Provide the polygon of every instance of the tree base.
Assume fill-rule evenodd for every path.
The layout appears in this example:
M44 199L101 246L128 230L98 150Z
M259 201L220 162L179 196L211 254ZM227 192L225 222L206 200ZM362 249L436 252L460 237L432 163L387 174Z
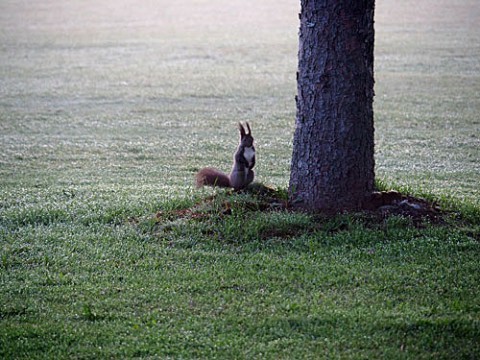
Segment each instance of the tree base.
M365 198L361 210L355 211L330 212L320 211L315 214L329 217L340 214L353 213L357 214L364 213L369 215L378 222L382 222L386 218L393 216L401 216L411 218L416 225L426 220L431 223L443 223L447 212L443 210L434 202L428 201L424 199L402 194L396 191L382 191L380 192L374 192ZM305 210L296 208L295 204L289 203L286 191L261 184L262 183L254 183L241 191L241 193L253 195L250 197L244 198L242 206L248 211L254 211L267 212L276 211L305 212ZM177 215L182 216L187 214L191 217L209 217L208 213L204 212L205 208L215 201L216 195L212 195L203 200L201 203L189 209L179 210ZM234 194L232 190L224 192L226 196L220 196L222 203L216 210L227 216L231 214L231 205L229 196Z

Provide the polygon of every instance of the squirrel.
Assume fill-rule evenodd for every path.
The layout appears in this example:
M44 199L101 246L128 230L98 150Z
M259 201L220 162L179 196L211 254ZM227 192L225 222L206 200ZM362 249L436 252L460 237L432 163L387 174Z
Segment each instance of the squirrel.
M240 133L240 139L239 144L233 158L233 165L230 174L228 175L214 168L207 167L202 169L197 173L195 178L197 187L208 186L232 188L236 191L243 189L249 185L254 180L254 171L252 170L255 164L255 149L253 144L254 140L251 134L251 130L248 122L245 122L248 134L241 123L238 124L238 128Z

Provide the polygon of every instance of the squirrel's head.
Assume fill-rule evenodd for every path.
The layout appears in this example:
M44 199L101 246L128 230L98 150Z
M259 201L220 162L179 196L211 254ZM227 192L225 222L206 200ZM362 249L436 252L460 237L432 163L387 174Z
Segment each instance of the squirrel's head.
M254 140L252 135L251 134L251 130L249 125L247 121L246 123L246 127L248 131L248 134L246 131L243 125L240 123L238 125L240 133L240 141L244 147L249 147L253 146L253 142Z

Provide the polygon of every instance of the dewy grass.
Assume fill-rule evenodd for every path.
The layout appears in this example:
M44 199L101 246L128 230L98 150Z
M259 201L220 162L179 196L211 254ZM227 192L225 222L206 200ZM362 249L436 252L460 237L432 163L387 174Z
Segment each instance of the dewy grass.
M447 357L477 355L480 329L475 318L480 306L477 295L479 277L477 273L478 242L462 230L449 227L413 228L408 219L392 218L377 226L366 226L348 215L329 220L307 215L275 211L262 213L255 210L242 210L243 222L233 214L225 215L221 226L212 212L209 217L187 219L159 233L155 227L148 231L128 219L121 225L106 223L89 226L78 223L39 225L7 233L2 259L2 354L6 357L68 357L75 356L128 357L141 356L206 357L279 357L286 351L293 357L317 356L376 357L406 356L423 357L438 354ZM242 209L248 208L249 198L225 197ZM294 234L284 232L284 224L294 225ZM225 236L213 235L212 229Z
M203 166L214 166L228 173L237 141L236 122L250 121L257 148L256 180L280 190L279 201L286 201L295 112L294 102L298 20L298 2L190 1L159 5L103 1L61 2L52 0L25 4L0 1L0 245L0 358L26 359L99 358L387 358L425 359L478 358L480 353L479 297L479 170L478 136L479 90L478 15L472 2L423 1L420 7L404 2L377 2L375 78L376 169L379 189L395 189L436 201L450 213L439 226L395 216L376 223L364 215L342 215L332 218L286 212L281 206L265 206L259 194L232 194L217 190L193 188L193 174Z

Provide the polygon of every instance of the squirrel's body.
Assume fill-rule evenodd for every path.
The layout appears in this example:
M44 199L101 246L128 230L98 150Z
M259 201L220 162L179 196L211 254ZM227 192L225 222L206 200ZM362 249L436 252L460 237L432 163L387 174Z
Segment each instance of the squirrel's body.
M245 128L239 123L240 141L234 156L232 169L229 175L226 174L216 169L207 167L200 170L196 175L196 183L197 187L206 186L231 187L235 190L241 190L250 184L254 178L253 168L255 164L255 149L253 143L254 140L251 134L250 124L246 123L248 133L246 133Z

